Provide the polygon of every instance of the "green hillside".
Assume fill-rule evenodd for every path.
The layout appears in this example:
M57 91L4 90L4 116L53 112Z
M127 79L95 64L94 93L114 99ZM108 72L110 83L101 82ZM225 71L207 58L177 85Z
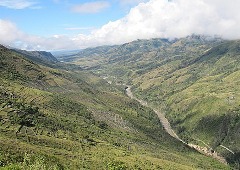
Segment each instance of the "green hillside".
M240 115L239 108L240 104L239 95L239 83L240 73L239 69L240 45L240 41L230 41L198 35L193 35L188 37L169 41L159 39L135 41L127 44L111 48L99 54L100 58L94 65L87 65L95 53L94 58L99 58L93 47L91 50L91 55L87 56L84 50L71 62L84 66L98 74L105 77L108 81L132 84L135 95L146 101L153 107L165 113L171 124L183 140L203 146L208 146L219 152L226 157L229 163L234 167L239 168L240 160L240 133ZM152 45L157 41L157 46ZM147 47L143 46L147 43ZM90 49L87 49L88 54Z
M101 78L88 71L74 69L58 69L44 65L39 65L23 56L0 45L0 121L0 169L228 169L230 168L209 157L202 155L186 146L168 135L163 129L156 115L151 109L144 107L134 100L129 99L124 93L124 86L117 86L111 85ZM67 68L71 66L67 64Z
M164 111L181 136L189 140L202 140L207 143L215 149L220 150L225 155L231 157L232 154L218 146L222 145L226 146L235 152L236 156L238 153L240 148L239 143L239 114L238 110L239 105L238 94L239 85L238 81L239 77L239 41L227 42L217 46L198 56L193 63L184 64L182 58L179 62L179 64L171 63L159 67L134 79L133 83L137 85L136 92L142 95L154 105ZM158 77L151 77L156 74L161 73L172 67L168 72Z

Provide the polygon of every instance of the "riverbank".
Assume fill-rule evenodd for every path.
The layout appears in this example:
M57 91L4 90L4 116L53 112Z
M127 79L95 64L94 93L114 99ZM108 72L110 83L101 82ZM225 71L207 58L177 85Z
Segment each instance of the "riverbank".
M126 93L131 99L135 99L137 101L142 105L146 107L148 107L154 110L154 111L157 115L164 128L168 134L178 140L192 148L205 155L210 156L219 161L222 163L227 164L227 162L224 157L221 156L211 148L209 147L204 147L189 143L186 142L179 138L178 136L172 128L168 120L165 116L164 114L148 105L148 103L147 102L137 98L134 96L131 90L131 86L128 85L126 89Z

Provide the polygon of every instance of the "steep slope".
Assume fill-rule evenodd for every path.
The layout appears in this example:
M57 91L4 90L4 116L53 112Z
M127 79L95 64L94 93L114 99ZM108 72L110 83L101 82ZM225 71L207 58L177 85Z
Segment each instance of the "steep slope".
M239 139L237 134L239 129L238 110L239 101L237 99L238 93L239 59L239 41L223 43L207 51L198 57L194 59L194 62L184 63L183 59L180 60L180 66L175 67L173 63L168 63L168 66L164 65L147 73L142 75L134 80L134 84L139 84L141 91L149 101L156 104L161 103L162 110L165 110L173 125L175 125L180 134L191 136L194 138L201 137L199 138L215 148L216 147L224 144L231 147L236 153L240 147L237 142ZM166 68L172 68L168 73L153 77L147 82L152 75L158 73L163 73Z
M206 157L187 147L166 134L153 111L140 105L138 102L130 99L124 95L124 87L115 87L109 84L105 81L88 72L80 70L73 71L56 69L37 64L21 55L0 45L0 71L1 69L0 81L0 166L6 169L63 169L67 168L72 169L179 169L227 169L229 168L210 158Z
M178 134L186 141L211 148L218 151L228 159L229 163L238 168L240 162L239 153L240 149L239 142L239 131L240 127L239 110L240 101L238 100L239 92L239 61L240 41L228 41L217 38L196 35L192 35L185 38L168 41L163 45L159 45L155 48L149 48L149 51L143 51L138 45L139 53L136 48L134 52L128 51L126 54L124 49L114 47L111 51L115 50L118 56L109 53L99 54L100 58L105 55L105 59L95 63L95 67L89 67L98 74L103 76L111 82L126 82L133 85L134 94L145 100L155 108L164 112ZM84 65L86 60L91 60L92 54L88 58L87 56L81 57L73 62ZM152 40L146 40L147 43ZM132 42L132 45L138 42ZM96 59L98 54L95 54Z
M37 63L38 63L50 66L50 64L53 64L58 62L58 61L50 52L42 51L29 51L17 49L13 49L14 52L15 50L15 52L20 54L33 61Z

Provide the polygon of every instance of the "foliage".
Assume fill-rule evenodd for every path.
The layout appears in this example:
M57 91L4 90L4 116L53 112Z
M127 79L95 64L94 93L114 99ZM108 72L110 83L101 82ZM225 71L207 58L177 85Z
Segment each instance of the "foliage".
M1 65L0 86L0 157L1 167L7 169L13 168L28 169L106 169L106 167L118 169L132 169L136 168L149 169L156 169L160 167L167 169L191 169L195 168L206 169L228 169L228 167L210 158L200 154L182 144L171 137L164 131L157 117L151 109L144 107L137 102L130 99L124 94L124 86L117 87L98 77L89 71L78 70L77 68L66 70L72 65L68 65L63 70L64 64L58 69L55 65L51 67L41 65L1 46L0 51L1 56L0 61ZM8 77L15 69L17 72L17 76L13 78ZM129 48L126 49L126 54L130 51L134 52L136 47L133 44L133 49ZM146 47L144 51L151 51ZM121 48L127 48L127 44ZM111 62L115 62L114 57Z
M238 152L240 148L239 141L239 108L240 102L239 97L239 84L240 68L239 57L240 53L238 40L230 41L198 35L193 35L187 37L170 41L160 39L144 40L136 41L122 45L110 47L93 48L85 50L71 58L72 63L84 65L96 73L107 78L114 83L125 83L132 84L135 95L144 100L149 104L165 113L173 126L182 138L188 141L199 144L199 140L203 141L215 149L226 157L232 159L227 150L223 150L222 145ZM88 64L90 59L94 59L94 64ZM98 55L98 61L96 59L96 51ZM154 44L158 42L156 46Z
M114 161L113 162L109 162L107 165L107 169L110 170L126 170L127 168L127 166L123 163L125 162Z

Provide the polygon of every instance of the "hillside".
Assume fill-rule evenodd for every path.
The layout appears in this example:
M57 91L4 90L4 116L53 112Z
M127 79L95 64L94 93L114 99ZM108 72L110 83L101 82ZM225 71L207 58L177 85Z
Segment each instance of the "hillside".
M62 61L69 62L80 65L83 67L88 68L98 67L108 63L111 64L117 63L123 61L125 62L129 60L134 60L138 58L138 55L142 56L145 53L149 53L147 52L158 50L159 47L163 47L166 46L171 43L166 39L154 39L152 40L139 40L121 45L107 46L102 46L94 48L90 48L80 51L78 54L70 56L66 56L61 58ZM134 56L135 58L132 57Z
M24 56L30 60L40 64L50 66L57 63L58 61L50 52L42 51L29 51L17 49L13 49L14 52L15 50L15 52L20 54Z
M141 40L118 46L110 47L98 54L98 49L87 49L82 51L71 61L93 71L98 74L104 77L109 81L119 83L127 83L133 85L134 94L146 101L153 107L165 113L171 124L180 137L187 141L212 148L224 155L232 166L239 167L240 157L239 133L240 129L239 109L240 101L238 98L239 94L239 71L240 41L229 41L218 38L197 35L193 35L185 38L177 39L170 41L160 39L146 40ZM100 59L92 65L87 63L96 58ZM146 44L146 48L143 44Z
M127 97L124 93L124 86L117 86L111 85L101 78L88 71L74 69L74 71L63 69L58 69L38 64L26 57L4 47L0 45L0 96L0 169L162 169L228 169L230 168L209 157L204 156L195 151L168 135L163 129L157 117L151 109L141 106L138 102Z

